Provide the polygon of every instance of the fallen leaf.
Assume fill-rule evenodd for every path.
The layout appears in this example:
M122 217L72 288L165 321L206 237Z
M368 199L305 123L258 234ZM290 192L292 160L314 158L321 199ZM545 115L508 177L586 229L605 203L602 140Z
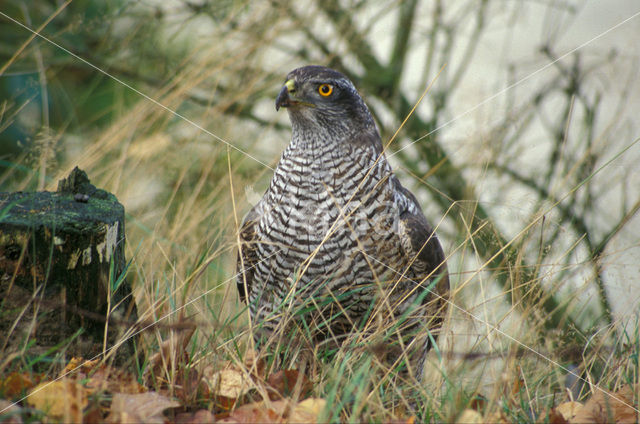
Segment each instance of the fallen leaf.
M181 406L180 403L167 397L154 392L149 392L140 394L115 394L112 399L111 412L105 421L111 423L165 423L165 418L163 414L164 410Z
M287 423L308 423L312 424L317 423L320 415L327 405L325 399L316 399L312 398L296 403L288 399L267 402L263 401L249 404L241 406L231 413L228 417L220 419L216 422L239 424L262 422Z
M539 416L539 420L544 418L544 421L550 424L569 424L569 421L560 413L555 408L551 408L548 412L543 413Z
M466 409L456 418L456 423L480 424L484 423L483 422L483 418L481 414L477 411L473 409Z
M35 384L31 377L25 373L11 372L0 384L0 392L4 398L15 399L22 397L26 391L34 386Z
M592 396L570 421L572 423L605 423L614 422L618 424L634 423L638 423L638 416L634 408L636 408L635 399L637 395L629 386L625 386L615 393L599 390L592 395Z
M584 406L579 402L572 401L570 402L566 402L559 405L552 409L550 413L550 422L559 424L562 422L560 418L564 420L564 422L568 423L575 417L577 413ZM559 415L560 417L551 416L555 413ZM557 421L553 421L554 418Z
M231 410L235 404L236 400L256 387L252 380L248 378L241 371L234 369L224 369L214 373L211 377L204 379L209 387L211 394L216 398L217 407L223 410Z
M33 407L42 411L49 416L67 422L82 422L83 410L88 404L87 390L82 385L71 379L61 379L54 381L41 383L31 390L27 398L27 403Z
M265 422L278 423L282 422L282 417L274 410L266 406L264 402L257 402L241 406L233 411L228 417L216 420L216 422L232 424L240 424Z
M81 357L73 357L67 364L64 369L60 372L59 377L63 377L72 372L76 374L82 373L82 374L86 375L90 372L101 363L101 359L89 360L85 360Z
M245 377L243 373L234 369L224 369L226 370L221 370L214 374L211 385L214 389L216 394L228 397L235 398L239 397L253 388L255 388L255 386L251 380Z
M83 415L83 419L82 424L100 424L104 422L103 408L99 399L90 397L90 402L88 407L84 409Z
M194 413L181 413L177 415L175 420L175 424L202 424L215 422L215 416L209 411L205 409L202 409Z
M308 378L303 374L301 374L296 370L281 370L269 376L267 382L270 386L269 395L270 399L275 400L287 397L294 397L300 399L306 398L310 393L313 388L312 384Z
M289 416L288 422L300 422L317 423L319 417L326 407L326 400L321 398L309 398L295 405Z

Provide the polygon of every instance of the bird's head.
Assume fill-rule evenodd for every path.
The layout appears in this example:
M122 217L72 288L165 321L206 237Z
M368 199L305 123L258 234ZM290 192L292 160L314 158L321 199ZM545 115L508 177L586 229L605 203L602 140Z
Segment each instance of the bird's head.
M348 136L363 131L378 133L374 121L367 107L353 84L346 76L339 72L323 66L305 66L294 70L289 73L283 87L277 97L275 106L278 111L280 107L287 108L294 130L317 131Z

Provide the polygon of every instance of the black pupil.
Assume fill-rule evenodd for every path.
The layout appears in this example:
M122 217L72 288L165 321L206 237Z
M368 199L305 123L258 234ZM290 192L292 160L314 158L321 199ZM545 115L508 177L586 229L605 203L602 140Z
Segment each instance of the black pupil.
M330 89L328 85L323 85L321 88L321 89L324 94L327 94L328 93Z

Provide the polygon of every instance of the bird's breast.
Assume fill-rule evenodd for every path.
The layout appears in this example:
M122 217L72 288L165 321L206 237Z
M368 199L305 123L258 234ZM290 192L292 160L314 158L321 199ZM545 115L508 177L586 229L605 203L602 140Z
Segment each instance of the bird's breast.
M297 152L285 152L276 170L264 203L264 212L260 221L258 230L260 237L269 247L263 256L272 255L282 262L273 266L290 265L294 267L306 261L306 273L310 276L326 275L349 272L355 275L369 274L367 261L363 259L363 252L377 256L378 251L392 251L385 248L385 243L398 244L389 240L396 233L392 228L397 225L398 214L392 190L382 167L371 167L375 162L363 155L352 157L338 151L315 151L308 154ZM356 262L363 266L362 271L352 265Z

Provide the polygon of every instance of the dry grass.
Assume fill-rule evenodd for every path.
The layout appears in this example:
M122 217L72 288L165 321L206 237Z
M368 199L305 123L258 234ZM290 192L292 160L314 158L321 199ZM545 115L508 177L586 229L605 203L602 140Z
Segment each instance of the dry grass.
M153 68L153 61L138 70L126 64L101 67L139 91L134 93L118 84L107 112L111 117L106 124L61 125L47 134L44 148L11 160L15 167L0 176L10 190L32 189L47 178L49 190L76 165L88 172L93 184L116 194L127 210L127 255L133 262L127 279L134 288L140 319L168 324L187 317L197 323L189 366L199 368L229 360L251 372L244 359L251 347L248 312L238 299L235 286L235 258L238 222L266 187L288 137L287 120L271 111L272 101L284 75L295 66L310 62L330 63L333 59L310 40L312 34L324 34L311 14L322 12L317 4L306 11L278 2L269 7L230 3L215 16L183 5L165 16L162 25L122 23L129 12L150 20L144 9L128 6L124 15L111 18L113 24L129 25L130 35L121 36L120 53L142 67L146 62L133 60L142 43L137 37L148 37L146 43L162 45L157 54L165 57L162 71ZM555 167L546 193L540 193L533 181L519 181L515 171L527 141L499 125L485 131L479 128L467 158L459 157L473 192L495 184L500 188L466 202L429 187L429 178L439 172L437 167L426 172L414 147L393 159L404 181L411 181L431 217L444 217L436 223L446 246L453 286L450 311L438 348L430 352L427 375L422 385L397 379L376 357L375 346L357 339L330 355L287 334L270 345L274 368L306 367L313 383L315 396L328 399L327 420L376 421L391 419L411 404L416 405L423 420L454 421L479 393L486 397L485 412L500 412L515 420L527 421L569 395L564 385L569 366L585 379L582 395L639 382L638 311L604 322L598 301L589 302L605 271L638 245L600 251L594 261L582 234L576 236L565 219L578 205L594 209L603 204L589 200L602 191L611 156L603 156L612 134L606 129L587 147L575 145L589 129L588 110L580 115L585 126L571 127L579 112L571 112L561 124L567 127L565 149L577 155ZM551 295L560 301L565 317L581 324L569 335L567 326L545 330L545 303ZM621 174L617 186L627 198L618 229L610 234L614 238L635 215L637 198L625 188L627 179ZM176 332L160 327L144 332L144 351L151 351ZM398 128L398 116L385 105L376 108L386 139ZM496 266L484 253L485 246L494 244L501 253L513 248L513 261ZM488 241L475 224L479 199L490 215L485 224L496 236ZM523 106L504 120L504 124L529 122L532 111ZM351 63L362 59L349 56L348 40L327 44ZM611 155L626 162L638 155L616 144ZM21 105L15 103L1 116L12 121ZM433 196L441 196L449 207L438 208ZM490 156L479 165L471 159L479 155ZM397 146L406 146L412 139L405 134ZM371 101L378 106L382 101L369 91ZM299 31L302 21L314 32ZM52 161L52 140L59 155ZM494 146L497 138L505 142L501 149ZM169 382L176 370L166 369ZM42 41L40 47L56 50Z

